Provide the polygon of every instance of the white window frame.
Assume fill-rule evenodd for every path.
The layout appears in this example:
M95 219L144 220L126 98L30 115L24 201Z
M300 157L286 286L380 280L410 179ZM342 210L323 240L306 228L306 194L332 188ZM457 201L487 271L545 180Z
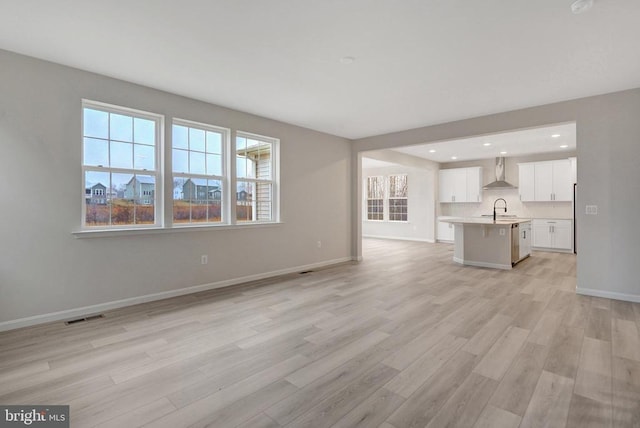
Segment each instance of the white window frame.
M83 237L117 236L131 234L195 230L222 228L236 228L257 227L277 224L281 223L280 202L280 139L244 131L236 130L174 117L166 121L164 115L82 98L80 112L81 123L80 136L80 149L82 174L81 185L81 228L72 233L78 238ZM84 108L92 109L150 120L156 123L154 141L155 154L154 171L131 168L122 168L84 165ZM95 195L86 193L86 175L87 171L153 176L155 181L154 208L154 223L144 224L86 225L87 208L87 199ZM222 176L215 176L173 172L172 152L173 146L172 136L173 124L223 133L222 150ZM220 180L222 184L221 209L221 222L205 222L173 223L173 178L181 175L190 177ZM236 172L236 136L263 141L271 145L271 179L247 178L238 178ZM236 214L236 195L238 180L256 183L264 182L271 184L271 218L267 220L258 220L246 221L238 221ZM104 198L108 199L112 193L111 188L106 188ZM165 139L165 132L169 132L170 137Z
M367 221L378 222L384 222L387 216L385 215L386 207L385 199L386 193L386 180L384 176L380 175L374 175L365 177L365 213L366 213L365 217ZM369 201L374 200L382 200L382 218L378 219L373 219L369 218ZM382 181L382 194L380 198L371 198L369 194L369 179L373 178L378 179Z
M164 125L164 115L134 109L90 100L82 99L80 116L81 120L81 154L82 176L81 182L82 190L81 229L86 230L108 230L156 228L164 224L163 169L164 143L163 139ZM155 130L154 171L136 169L132 168L118 168L107 166L89 166L84 164L84 112L85 108L140 118L156 122ZM93 226L86 224L86 173L90 171L113 174L114 173L154 176L156 193L154 200L154 223L150 224L103 225Z
M232 170L230 175L231 187L230 195L231 197L231 218L232 224L243 225L265 223L275 223L280 221L280 211L279 194L280 176L279 161L280 139L243 131L236 131L231 146L231 160ZM271 145L271 179L269 180L255 178L239 177L236 170L237 158L236 148L237 146L237 138L245 138L262 141ZM260 220L256 219L256 212L253 213L253 220L249 221L238 221L236 212L237 200L237 185L239 181L242 182L250 182L254 183L254 189L257 189L256 183L271 183L271 218L268 220ZM255 200L254 211L257 204L257 195L255 195Z
M387 205L386 203L387 211L387 218L389 222L400 223L404 223L408 222L409 218L408 201L409 197L408 192L408 174L389 174L387 180L387 199L386 197ZM407 184L407 195L403 197L396 197L391 195L391 183L392 177L401 177L404 176ZM406 219L400 220L393 219L391 213L391 200L404 200L406 204Z
M230 129L214 125L191 121L177 118L173 118L171 125L172 135L173 137L173 125L213 132L222 134L221 148L222 170L222 175L211 175L173 172L173 161L170 166L164 166L170 170L172 184L175 177L214 180L218 180L222 183L221 208L221 221L217 222L194 222L176 223L173 218L173 187L171 198L171 221L172 227L180 228L185 227L200 227L204 225L215 226L229 224L232 218L230 214L230 200L229 195L232 191L230 187L229 172L229 159L228 155L229 151L231 131ZM172 136L170 149L173 154L173 138Z

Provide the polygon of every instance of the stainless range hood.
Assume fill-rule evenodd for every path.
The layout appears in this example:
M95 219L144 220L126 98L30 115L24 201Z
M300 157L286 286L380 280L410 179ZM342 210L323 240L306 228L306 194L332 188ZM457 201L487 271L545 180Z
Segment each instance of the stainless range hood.
M496 181L488 184L483 187L484 190L503 189L516 189L517 187L505 181L505 157L497 157L496 160L495 172L496 174Z

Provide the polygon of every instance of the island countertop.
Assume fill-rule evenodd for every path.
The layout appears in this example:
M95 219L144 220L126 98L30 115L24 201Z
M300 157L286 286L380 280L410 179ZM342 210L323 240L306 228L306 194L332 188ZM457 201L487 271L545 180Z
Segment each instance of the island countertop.
M529 218L498 218L495 222L492 218L464 217L443 217L438 219L440 221L455 224L467 224L490 225L500 226L517 224L530 222L533 220Z

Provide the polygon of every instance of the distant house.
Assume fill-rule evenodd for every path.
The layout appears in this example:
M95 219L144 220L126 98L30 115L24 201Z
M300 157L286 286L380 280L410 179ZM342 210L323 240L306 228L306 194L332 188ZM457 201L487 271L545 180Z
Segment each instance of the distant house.
M85 189L85 199L87 204L102 205L106 205L107 201L107 190L106 186L100 183L87 183Z
M236 151L237 156L244 157L248 163L247 168L252 168L252 176L261 179L270 179L272 165L271 148L258 141L252 140L247 140L247 147ZM238 205L253 207L253 219L271 219L271 186L260 183L257 183L253 189L256 193L252 194L243 190L237 193L237 201Z
M190 179L188 179L183 183L182 194L182 199L192 202L201 203L207 203L207 201L221 201L221 191L219 186L213 186L198 184Z
M155 193L155 181L152 177L142 176L135 176L125 185L124 198L131 200L139 204L146 205L153 205Z
M174 185L173 194L173 199L176 200L180 200L184 199L184 196L182 187L177 185Z

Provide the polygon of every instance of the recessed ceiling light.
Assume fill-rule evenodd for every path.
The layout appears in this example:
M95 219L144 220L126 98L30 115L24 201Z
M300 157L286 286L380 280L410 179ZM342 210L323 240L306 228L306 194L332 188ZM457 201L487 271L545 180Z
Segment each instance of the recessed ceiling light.
M565 145L560 145L560 148L568 148L568 145L564 144Z
M430 148L429 153L434 153L437 151L435 149L431 149Z
M483 143L483 146L491 146L491 143Z
M452 156L451 158L452 160L456 160L458 158L456 156Z
M557 138L561 136L560 134L554 134L550 136L553 138Z
M340 62L343 64L350 64L354 62L355 61L355 57L351 56L345 56L340 59Z
M507 151L501 151L500 154L505 155L503 154L507 154Z
M592 5L593 7L594 0L575 0L571 5L571 9L572 13L576 14L580 14L586 12L591 9Z

